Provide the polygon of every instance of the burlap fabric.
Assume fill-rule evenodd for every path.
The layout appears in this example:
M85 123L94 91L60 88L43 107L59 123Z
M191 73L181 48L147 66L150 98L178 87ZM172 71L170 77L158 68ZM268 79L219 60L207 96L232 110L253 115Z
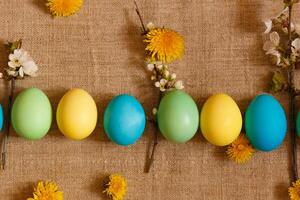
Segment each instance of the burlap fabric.
M48 135L43 140L34 142L25 140L12 133L8 145L8 169L0 175L0 200L23 200L31 195L33 184L40 180L52 180L57 182L64 192L66 200L93 200L106 198L101 194L101 181L107 174L118 172L124 175L128 181L128 192L126 200L147 200L225 200L229 199L258 200L279 200L288 199L287 192L290 177L289 144L289 135L281 148L270 153L258 152L247 165L238 165L226 158L223 148L218 148L207 143L199 132L191 142L181 145L171 144L160 136L154 164L150 174L143 173L146 153L154 128L149 125L141 140L131 147L121 147L111 143L104 134L102 122L104 109L111 98L119 93L127 93L137 96L150 116L152 108L157 102L157 91L149 80L149 75L143 67L143 46L140 34L139 22L135 12L132 0L86 0L80 12L74 16L67 18L54 18L49 15L44 5L45 0L0 0L0 65L4 67L6 63L6 56L2 45L4 41L22 38L24 42L24 48L29 51L40 67L39 77L17 82L18 91L28 87L39 87L49 96L55 112L59 100L68 89L77 87L85 89L94 97L99 109L99 122L96 130L88 139L78 142L67 139L59 132L55 122ZM272 68L262 49L261 33L263 29L262 20L269 16L274 16L281 8L281 1L263 0L139 0L140 8L146 22L151 21L158 25L172 28L184 35L186 42L186 53L184 58L172 66L172 70L177 73L179 78L185 81L186 91L190 93L200 107L209 95L219 92L226 92L236 99L243 113L253 96L266 90ZM1 80L1 99L5 104L7 96L7 85ZM287 109L287 95L276 95L281 102Z

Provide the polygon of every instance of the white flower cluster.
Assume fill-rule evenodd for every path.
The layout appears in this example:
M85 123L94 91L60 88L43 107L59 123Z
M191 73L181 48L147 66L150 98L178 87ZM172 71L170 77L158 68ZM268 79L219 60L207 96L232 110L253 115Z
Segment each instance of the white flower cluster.
M291 66L291 65L300 61L300 25L291 23L292 41L293 39L292 45L288 47L288 29L289 23L288 8L285 8L280 14L273 18L265 21L266 30L263 34L265 41L263 48L266 52L267 55L271 56L273 63L280 67L284 67L283 68ZM287 53L291 51L291 54Z
M176 89L180 90L184 88L182 80L176 81L176 74L174 73L170 73L170 72L167 65L161 62L156 61L156 62L145 63L148 70L152 72L151 80L155 82L154 83L155 87L159 88L161 92L170 91L168 90Z
M22 78L26 75L28 76L32 76L32 77L36 76L37 70L38 72L38 67L28 53L22 49L15 49L9 56L8 68L5 69L9 77L18 78L16 77Z

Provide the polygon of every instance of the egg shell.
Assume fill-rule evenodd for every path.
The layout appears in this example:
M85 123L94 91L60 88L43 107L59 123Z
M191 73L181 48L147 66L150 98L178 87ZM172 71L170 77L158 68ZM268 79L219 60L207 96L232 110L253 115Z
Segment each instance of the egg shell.
M212 144L219 146L224 146L228 145L234 141L239 135L241 131L242 125L242 116L239 108L235 101L231 97L226 94L216 94L208 98L203 107L201 111L200 121L201 131L204 137Z
M67 92L62 98L59 103L56 114L57 123L60 130L65 136L71 139L77 140L81 140L89 136L94 130L96 126L97 122L97 115L98 117L97 107L95 102L88 92L82 89L72 89Z
M4 117L2 106L0 103L0 129L1 131L3 127Z
M285 137L287 129L287 121L284 109L276 99L272 95L266 94L262 94L255 97L251 102L246 112L245 119L245 126L246 134L252 145L257 149L263 151L270 151L275 149L279 147L282 143Z
M104 116L104 129L107 136L114 142L118 144L123 146L127 146L135 143L142 135L145 129L146 121L146 116L143 108L139 101L134 97L127 94L123 94L113 98L106 108Z
M159 105L157 115L157 119L160 131L165 138L170 141L176 143L184 143L190 140L194 136L198 129L199 125L199 112L197 106L195 102L190 95L180 90L173 90L164 95Z
M35 88L28 88L30 89L23 90L16 98L14 102L12 107L11 118L12 125L17 134L20 136L30 140L37 140L42 138L46 135L49 130L51 126L52 120L52 108L49 100L45 93L39 89Z

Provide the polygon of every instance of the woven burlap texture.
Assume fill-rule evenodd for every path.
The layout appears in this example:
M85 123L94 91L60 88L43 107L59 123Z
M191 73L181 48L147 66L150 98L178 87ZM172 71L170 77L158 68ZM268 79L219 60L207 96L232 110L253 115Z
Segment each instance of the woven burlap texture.
M70 88L83 88L91 94L97 103L99 114L99 122L95 131L90 137L80 142L67 139L59 132L55 120L48 135L40 141L27 141L12 133L8 143L8 155L7 170L0 174L0 200L23 200L30 196L34 184L40 180L51 180L57 182L64 192L66 200L88 200L105 199L101 191L102 180L108 174L117 172L123 174L128 182L128 191L126 199L135 200L225 200L229 199L258 200L281 200L288 199L287 190L290 178L290 141L289 132L281 148L270 153L257 152L249 163L240 166L226 158L225 149L208 144L199 132L189 143L177 145L170 143L160 136L154 164L150 174L143 173L147 148L155 130L149 123L143 136L136 144L129 147L116 146L105 136L102 123L104 109L113 96L123 93L128 93L138 98L149 116L153 107L157 104L157 91L149 79L149 73L143 68L143 47L139 21L134 10L133 0L86 0L80 12L69 18L52 18L44 6L45 0L0 0L0 66L5 68L7 57L2 44L8 40L23 39L23 46L32 56L40 67L39 77L18 81L17 92L28 87L39 87L50 97L54 112L61 97ZM186 51L183 59L173 64L170 68L185 82L186 90L195 100L200 108L209 95L220 92L228 93L236 100L243 113L253 97L267 89L272 67L263 52L261 34L264 30L262 20L274 15L282 9L281 1L263 0L138 0L145 22L151 21L158 25L173 28L184 36L186 43ZM1 102L6 103L8 93L6 83L1 80ZM275 95L287 109L287 95ZM295 21L300 15L294 14ZM297 14L300 9L297 5Z

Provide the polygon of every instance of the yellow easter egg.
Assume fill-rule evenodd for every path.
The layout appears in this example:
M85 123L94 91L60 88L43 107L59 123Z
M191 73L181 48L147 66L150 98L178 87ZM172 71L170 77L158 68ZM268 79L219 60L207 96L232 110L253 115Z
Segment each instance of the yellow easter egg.
M58 105L56 116L58 126L61 132L67 137L71 139L77 140L81 140L89 136L94 130L96 126L97 122L97 114L98 116L96 104L92 97L85 91L81 89L72 89L65 94L60 101Z
M204 137L212 144L219 146L225 146L231 144L239 135L241 131L242 127L242 116L239 108L235 101L229 96L225 94L217 94L210 97L205 103L203 107L201 112L200 121L201 131Z

